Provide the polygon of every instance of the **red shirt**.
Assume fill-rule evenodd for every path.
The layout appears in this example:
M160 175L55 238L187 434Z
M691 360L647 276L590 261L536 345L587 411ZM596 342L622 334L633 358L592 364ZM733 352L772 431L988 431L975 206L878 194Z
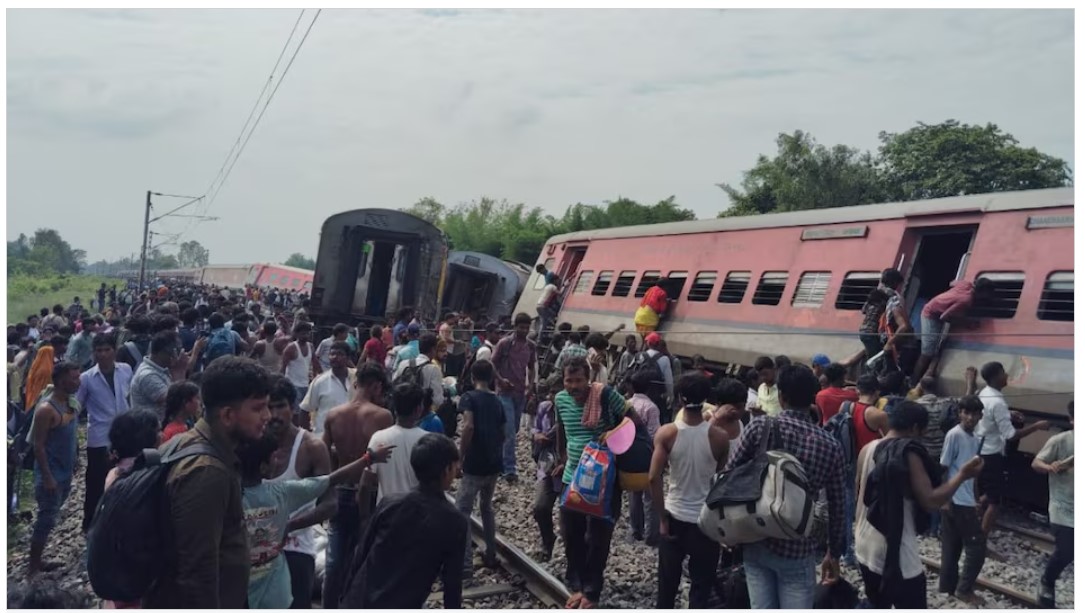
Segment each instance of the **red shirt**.
M870 429L867 425L864 418L865 412L869 405L857 401L853 409L853 418L856 441L856 453L869 443L882 437L878 431Z
M173 437L179 434L182 434L188 430L187 426L183 423L171 422L163 429L163 435L162 444L168 441Z
M973 302L973 285L971 281L953 281L948 290L936 296L926 303L922 311L922 317L930 319L947 320L955 316L964 315Z
M821 422L824 426L830 418L839 412L841 406L844 401L858 402L858 396L857 391L853 389L848 389L831 386L818 392L815 402L821 413Z
M654 286L647 291L641 302L641 306L646 306L652 309L657 315L665 312L667 307L667 292L658 286Z
M368 358L383 366L386 357L387 351L383 342L381 339L370 338L365 344L363 348L363 356Z

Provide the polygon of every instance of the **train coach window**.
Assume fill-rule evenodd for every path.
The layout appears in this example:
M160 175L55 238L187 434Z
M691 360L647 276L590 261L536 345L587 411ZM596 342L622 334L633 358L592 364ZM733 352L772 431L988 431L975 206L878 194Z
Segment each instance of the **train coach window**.
M535 290L542 290L545 286L545 276L537 274L534 287ZM545 268L549 271L553 271L555 263L555 258L547 258L543 264Z
M1039 305L1038 318L1042 320L1061 321L1074 321L1073 301L1073 271L1068 271L1051 273L1046 281Z
M274 282L277 280L278 276L276 273L271 273L270 277L269 278L269 282Z
M689 301L698 302L707 302L717 279L718 274L715 272L699 272L696 276L687 296Z
M831 276L831 272L804 272L801 276L792 298L792 306L807 307L818 307L822 305L829 286Z
M294 287L298 287L300 284L300 279L298 278L293 278L291 281L291 286Z
M752 303L756 305L765 305L774 306L780 303L788 277L788 272L767 272L763 273L752 299Z
M717 299L719 303L741 303L744 297L751 279L751 272L730 272L726 277L718 295Z
M594 272L589 270L587 271L582 271L579 276L575 286L573 292L577 294L586 292L590 284L593 273Z
M636 275L636 271L621 271L618 276L617 280L614 284L611 296L616 297L627 297L632 289Z
M613 275L613 271L601 271L593 286L591 294L594 296L605 296L610 285Z
M846 274L837 297L835 305L838 310L861 310L870 292L877 288L880 282L880 272L852 272Z
M987 278L993 282L994 288L993 296L983 301L975 301L969 311L969 316L977 318L1011 319L1016 313L1024 282L1024 274L1019 272L987 272L978 274L976 279Z
M660 271L648 271L643 274L637 287L634 293L634 297L639 298L643 297L647 293L648 289L654 285L661 277Z

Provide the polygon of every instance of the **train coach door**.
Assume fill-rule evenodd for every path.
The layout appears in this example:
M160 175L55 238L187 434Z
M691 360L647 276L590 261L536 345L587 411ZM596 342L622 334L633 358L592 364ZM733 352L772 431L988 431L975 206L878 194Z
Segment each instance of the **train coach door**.
M903 264L901 268L906 280L904 296L909 309L909 318L914 328L918 330L920 314L923 308L930 299L947 290L953 281L964 278L978 226L950 226L940 227L910 228L904 242L915 246L910 263L905 256L907 250L902 251Z
M388 271L388 278L385 304L381 305L381 309L374 311L373 315L387 315L397 313L403 303L403 291L407 260L407 246L402 244L394 244L394 250L392 254Z

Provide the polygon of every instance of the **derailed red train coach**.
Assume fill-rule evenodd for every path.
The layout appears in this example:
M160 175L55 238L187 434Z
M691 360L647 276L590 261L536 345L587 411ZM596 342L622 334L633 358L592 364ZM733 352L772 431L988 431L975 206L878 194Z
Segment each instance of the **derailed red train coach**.
M997 360L1011 373L1006 399L1029 418L1066 423L1065 408L1073 394L1073 188L1057 188L686 222L616 228L559 235L548 240L537 262L557 271L570 285L559 319L601 330L613 329L623 322L632 331L632 316L646 290L658 279L671 278L669 293L676 301L660 328L671 351L686 358L697 353L735 373L751 364L757 356L785 354L806 364L816 352L841 360L862 348L857 337L863 303L885 267L897 267L906 277L904 292L916 328L923 305L957 279L990 278L996 286L996 299L969 313L981 322L977 329L953 332L943 349L939 371L944 395L963 393L965 367ZM534 271L516 309L532 313L544 283ZM1054 431L1031 435L1020 443L1020 452L1033 454Z

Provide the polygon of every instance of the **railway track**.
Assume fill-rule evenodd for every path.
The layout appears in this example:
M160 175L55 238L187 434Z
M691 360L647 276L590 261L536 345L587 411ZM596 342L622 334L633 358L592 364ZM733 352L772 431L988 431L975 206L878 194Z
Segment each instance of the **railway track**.
M1028 594L1017 589L997 582L992 581L981 576L976 581L976 586L982 589L1002 596L1014 603L1029 608L1039 608L1039 604L1034 595ZM940 561L934 559L926 556L921 556L921 560L924 565L935 571L940 571L941 567Z
M1032 548L1041 553L1049 555L1053 553L1054 549L1054 537L1047 533L1029 529L1002 521L996 521L996 527L1000 529L1013 534L1025 541Z
M570 593L564 584L531 558L531 557L497 532L495 539L498 562L506 571L523 579L524 583L523 587L507 584L488 585L464 590L464 600L517 592L525 588L540 602L542 608L563 608L568 600ZM485 546L481 521L472 514L470 521L473 542L483 551ZM454 502L452 497L448 496L450 502Z

